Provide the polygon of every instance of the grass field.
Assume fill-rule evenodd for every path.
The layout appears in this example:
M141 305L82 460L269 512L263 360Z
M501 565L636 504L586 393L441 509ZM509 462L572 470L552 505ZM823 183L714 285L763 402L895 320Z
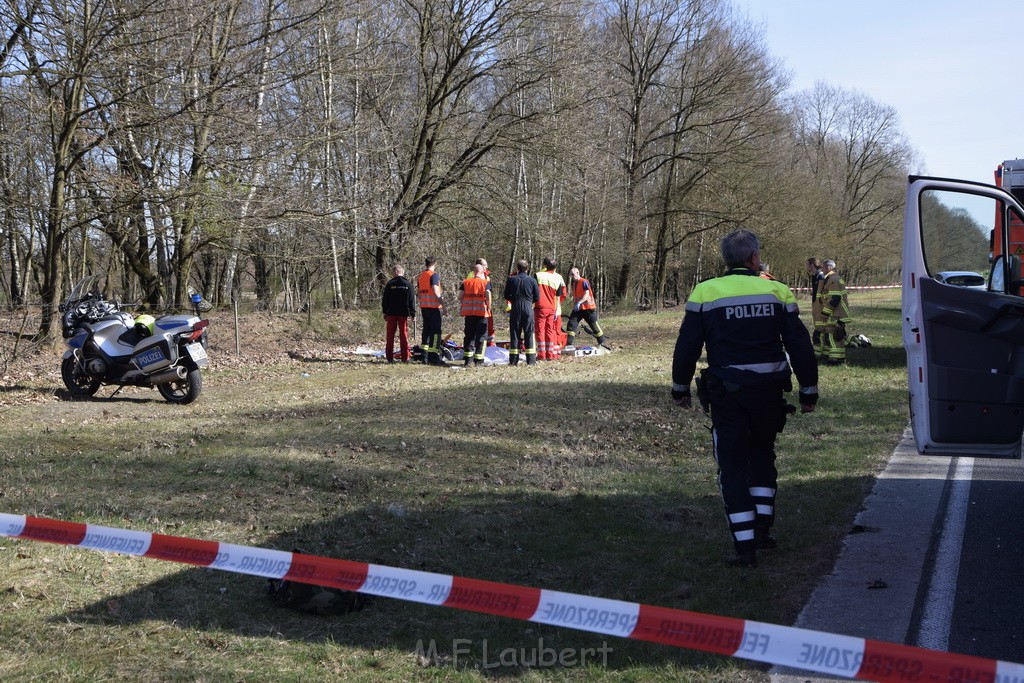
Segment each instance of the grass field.
M715 480L707 416L675 407L669 399L670 357L682 311L603 319L617 352L604 357L521 368L451 370L387 364L338 352L252 363L228 359L235 346L226 324L213 326L212 365L200 400L188 407L169 406L155 391L102 389L94 401L62 401L58 374L30 378L0 392L8 405L0 409L0 510L344 558L785 624L791 623L820 576L828 572L854 515L907 422L898 292L851 295L858 331L875 341L870 349L851 349L849 367L822 369L820 410L791 418L779 442L778 551L761 554L757 571L725 568L731 549ZM366 611L338 617L317 617L271 607L261 579L137 558L0 538L0 679L293 680L662 680L711 681L763 680L765 668L739 660L380 598ZM527 667L517 653L542 649L604 652L581 666ZM433 643L435 658L418 656Z

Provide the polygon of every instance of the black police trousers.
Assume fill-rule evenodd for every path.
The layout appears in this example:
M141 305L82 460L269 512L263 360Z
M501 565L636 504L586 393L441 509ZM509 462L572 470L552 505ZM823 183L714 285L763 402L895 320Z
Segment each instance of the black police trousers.
M532 301L517 301L512 302L509 321L510 335L509 362L512 366L518 364L521 345L526 358L527 364L533 365L536 361L537 353L535 331L535 321Z
M755 528L769 529L774 521L777 478L775 442L786 421L787 407L782 388L752 388L726 384L711 376L710 398L715 458L718 466L718 480L735 549L738 554L754 551Z

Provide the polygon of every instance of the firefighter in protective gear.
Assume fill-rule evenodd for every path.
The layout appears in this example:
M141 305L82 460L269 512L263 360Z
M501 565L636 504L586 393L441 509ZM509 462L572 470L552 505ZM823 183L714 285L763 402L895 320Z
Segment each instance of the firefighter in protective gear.
M442 366L447 365L440 357L441 348L442 318L443 306L441 282L439 276L436 272L436 259L428 256L425 261L425 268L417 278L417 288L420 307L423 320L421 338L421 348L423 352L423 359L427 364Z
M477 263L471 277L467 277L459 287L460 314L465 319L463 351L466 366L484 364L487 330L487 320L491 315L492 296L490 283L486 275L484 266Z
M583 328L588 330L595 336L599 345L606 349L610 349L605 336L598 322L596 301L589 280L582 278L579 269L574 267L570 271L570 288L572 292L572 311L568 317L566 332L567 336L566 347L573 347L577 330L582 320L588 324Z
M760 260L760 242L755 234L742 228L721 238L721 253L729 270L725 275L697 284L688 300L675 347L672 370L672 398L679 406L691 407L690 383L702 351L706 346L708 368L702 372L707 388L712 420L714 452L718 468L718 481L736 554L732 564L743 567L756 567L756 549L774 549L776 542L769 532L773 524L777 481L775 443L790 410L783 393L791 389L791 372L795 372L800 385L799 401L802 412L812 412L818 399L816 359L808 332L801 321L796 300L786 284L757 277Z
M823 264L824 278L819 291L819 296L823 323L821 327L822 351L825 363L829 365L840 365L846 362L846 350L845 343L848 336L846 326L853 321L849 310L845 283L836 271L836 263L832 260L826 260Z
M810 279L811 303L811 312L813 327L812 341L819 357L823 357L823 350L821 338L821 330L825 323L825 318L822 314L822 305L819 296L823 286L825 277L821 269L821 261L814 256L807 259L806 266Z
M509 364L514 366L519 364L521 346L528 366L536 365L537 355L534 320L534 307L540 298L538 282L528 275L529 265L527 261L522 259L516 262L516 273L507 279L503 294L508 303L510 332Z
M545 257L543 261L544 269L536 275L539 291L539 299L535 306L535 318L539 360L555 360L561 357L561 327L560 323L561 305L566 297L566 287L563 277L556 271L557 263L553 258Z

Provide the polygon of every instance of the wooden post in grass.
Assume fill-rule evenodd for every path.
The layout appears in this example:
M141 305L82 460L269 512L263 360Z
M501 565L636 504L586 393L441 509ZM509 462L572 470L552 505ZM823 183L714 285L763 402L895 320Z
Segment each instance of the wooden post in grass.
M232 297L234 321L235 343L235 352L236 356L240 355L240 339L239 330L238 307L237 297Z

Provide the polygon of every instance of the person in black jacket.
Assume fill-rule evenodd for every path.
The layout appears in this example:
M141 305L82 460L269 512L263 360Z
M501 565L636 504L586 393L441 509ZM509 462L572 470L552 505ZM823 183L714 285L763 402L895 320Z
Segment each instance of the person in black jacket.
M535 332L534 305L539 299L539 287L537 281L528 275L529 265L525 259L516 262L516 273L507 279L504 291L504 297L509 303L510 344L509 349L509 365L518 365L522 346L527 366L533 366L537 362L537 350Z
M701 372L697 393L705 410L710 408L714 453L718 468L718 481L736 554L733 566L756 567L756 551L776 548L776 539L768 533L774 523L777 478L775 442L792 410L783 395L792 389L791 375L794 371L800 384L799 399L802 413L814 411L818 398L818 370L812 342L801 320L794 295L784 283L758 277L761 243L755 234L742 228L721 238L721 254L729 270L725 275L699 283L690 293L673 356L671 397L680 407L691 407L690 383L703 350L706 346L708 368Z
M411 359L408 335L408 319L415 317L416 302L414 289L410 282L404 277L404 267L400 265L395 265L393 271L394 277L385 284L382 297L382 309L387 324L385 357L388 363L394 363L394 338L397 331L399 336L400 350L400 358L403 363L408 363Z

